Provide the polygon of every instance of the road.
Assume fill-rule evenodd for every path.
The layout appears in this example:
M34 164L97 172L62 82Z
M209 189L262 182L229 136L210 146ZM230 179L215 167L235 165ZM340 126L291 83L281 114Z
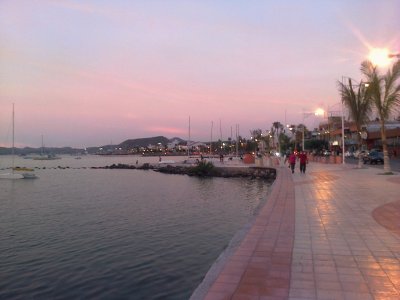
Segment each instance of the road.
M398 158L395 159L393 158L390 159L391 170L395 172L400 172L400 159ZM358 162L358 160L353 158L346 158L345 162L348 164L357 164ZM367 166L370 167L370 166L376 168L384 170L383 169L383 164L373 165L368 164Z

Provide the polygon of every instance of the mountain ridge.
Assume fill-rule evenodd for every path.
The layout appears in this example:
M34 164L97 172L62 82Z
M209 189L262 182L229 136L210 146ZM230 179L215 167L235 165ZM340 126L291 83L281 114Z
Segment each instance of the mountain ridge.
M73 154L82 153L86 151L90 154L97 153L99 148L103 148L105 150L119 148L126 150L131 149L137 147L145 147L149 145L155 145L161 143L163 146L175 140L179 142L184 142L186 141L178 137L174 137L170 139L163 136L157 136L153 137L140 138L132 139L128 139L116 145L107 145L88 147L86 149L82 148L64 147L44 147L45 153L62 154ZM35 154L39 154L44 151L41 146L37 148L31 147L18 148L14 147L14 153L17 155ZM12 154L12 149L5 147L0 147L0 155L7 155Z

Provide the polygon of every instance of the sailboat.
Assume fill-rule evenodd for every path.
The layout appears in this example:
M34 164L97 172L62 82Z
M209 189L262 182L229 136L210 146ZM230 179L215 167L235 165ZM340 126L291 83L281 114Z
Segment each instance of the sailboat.
M61 157L56 156L53 154L47 154L47 156L44 152L44 145L43 134L42 137L42 143L41 152L39 157L34 157L31 159L36 160L52 160L61 159Z
M16 168L15 165L15 127L14 123L15 115L14 108L14 104L13 102L12 117L12 162L11 173L1 173L0 175L0 179L12 179L10 180L19 179L30 179L37 178L37 176L33 173L29 172L23 173L16 173L14 172L20 168ZM20 169L25 171L26 171L25 167ZM31 169L28 170L31 171Z

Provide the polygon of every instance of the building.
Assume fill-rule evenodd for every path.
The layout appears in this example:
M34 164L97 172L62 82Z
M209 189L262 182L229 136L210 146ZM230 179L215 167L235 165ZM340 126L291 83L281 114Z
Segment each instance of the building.
M319 127L319 136L320 138L328 141L331 149L329 150L337 150L341 151L342 147L342 123L340 117L330 117L327 122L321 123ZM369 150L374 149L382 149L381 132L380 133L381 126L378 121L371 121L362 128L361 136L363 140L364 149L365 148ZM396 155L400 153L400 121L388 121L385 126L388 149L390 155ZM354 122L344 121L345 146L345 150L354 151L358 149L358 134Z

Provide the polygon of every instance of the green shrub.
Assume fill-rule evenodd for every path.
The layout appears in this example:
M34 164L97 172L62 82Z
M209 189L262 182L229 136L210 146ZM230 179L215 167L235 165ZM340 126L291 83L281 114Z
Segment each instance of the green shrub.
M204 176L211 176L215 174L215 168L212 162L200 161L197 166L191 168L189 172L189 175Z

